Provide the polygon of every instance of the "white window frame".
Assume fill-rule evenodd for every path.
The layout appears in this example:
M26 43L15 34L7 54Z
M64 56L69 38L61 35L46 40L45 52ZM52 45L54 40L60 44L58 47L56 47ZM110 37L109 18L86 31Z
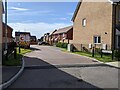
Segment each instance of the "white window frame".
M93 42L96 44L101 44L101 36L95 36L93 38ZM95 37L97 37L97 41L95 43ZM100 37L100 43L98 42L99 40L98 41L99 38Z
M87 23L87 21L85 17L82 21L82 26L85 27Z

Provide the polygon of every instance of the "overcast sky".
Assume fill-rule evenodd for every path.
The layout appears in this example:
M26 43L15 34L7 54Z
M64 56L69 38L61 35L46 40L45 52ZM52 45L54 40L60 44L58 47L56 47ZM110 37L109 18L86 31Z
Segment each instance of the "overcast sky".
M57 29L71 25L72 25L71 19L76 8L78 2L9 2L8 5L8 25L12 27L14 29L13 33L13 37L16 30L17 31L30 31L31 33L31 35L34 35L38 37L36 38L40 38L43 34L54 30Z

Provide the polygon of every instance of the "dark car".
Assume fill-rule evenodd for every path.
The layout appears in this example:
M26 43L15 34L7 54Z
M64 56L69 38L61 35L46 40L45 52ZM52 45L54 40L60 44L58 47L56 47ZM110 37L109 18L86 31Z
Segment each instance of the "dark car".
M38 45L48 45L48 43L44 42L38 42Z

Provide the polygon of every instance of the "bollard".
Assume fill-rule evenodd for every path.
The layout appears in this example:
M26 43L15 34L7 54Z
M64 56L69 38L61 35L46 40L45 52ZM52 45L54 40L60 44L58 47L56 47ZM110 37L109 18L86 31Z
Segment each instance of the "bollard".
M8 50L6 50L7 52L5 56L5 60L8 60Z
M101 59L103 56L102 50L104 49L101 49Z
M112 60L114 60L114 50L112 50Z
M19 44L19 53L21 53L20 46Z
M6 53L5 58L5 60L8 60L8 55Z
M16 53L16 48L14 48L14 59L16 59L16 55L17 51Z
M94 48L93 46L92 53L92 57L94 57L94 52L95 54L94 49Z

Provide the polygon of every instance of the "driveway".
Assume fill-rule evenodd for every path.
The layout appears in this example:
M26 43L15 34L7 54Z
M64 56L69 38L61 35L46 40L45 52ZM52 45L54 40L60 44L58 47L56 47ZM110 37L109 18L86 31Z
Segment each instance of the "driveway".
M89 90L91 88L95 88L95 90L109 88L113 89L118 88L119 81L119 73L120 75L119 69L107 66L100 66L100 63L94 61L94 60L77 55L71 54L67 52L64 52L57 48L48 46L39 46L35 45L37 46L32 46L32 48L34 51L28 54L24 57L25 61L25 65L26 67L22 76L15 81L9 88L84 88ZM62 67L58 68L54 66L57 65L75 65L77 64L81 65L86 64L91 65L93 66L85 67ZM31 67L31 66L35 66L36 68ZM96 65L94 67L94 64L98 64ZM27 67L28 66L30 67ZM39 66L41 67L38 67Z

